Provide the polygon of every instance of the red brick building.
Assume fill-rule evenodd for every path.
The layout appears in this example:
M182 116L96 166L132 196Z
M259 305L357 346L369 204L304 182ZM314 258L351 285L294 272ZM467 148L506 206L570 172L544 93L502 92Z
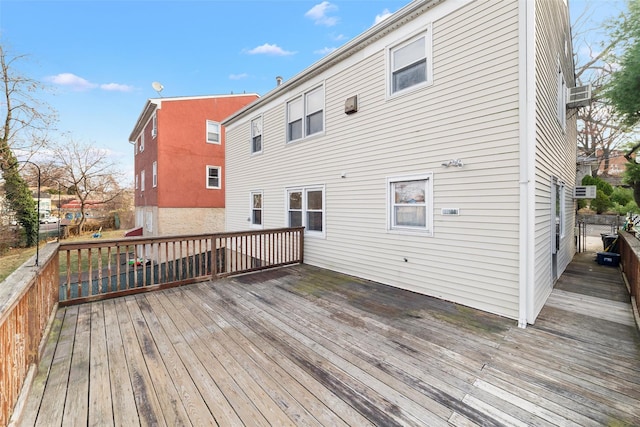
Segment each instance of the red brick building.
M143 227L145 236L172 235L220 231L224 230L225 184L225 145L224 128L219 124L222 120L258 98L258 94L242 94L164 98L154 98L148 100L134 127L129 139L134 148L135 164L135 217L136 227Z

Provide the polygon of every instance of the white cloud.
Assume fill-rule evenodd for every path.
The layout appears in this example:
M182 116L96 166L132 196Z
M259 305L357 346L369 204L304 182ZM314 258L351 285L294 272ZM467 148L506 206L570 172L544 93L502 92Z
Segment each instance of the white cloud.
M338 9L337 6L327 1L323 1L323 2L313 6L310 10L305 13L305 16L313 20L316 25L323 25L328 27L335 26L338 22L340 18L333 16L328 16L328 14Z
M330 53L336 50L336 48L334 47L324 47L324 48L314 51L315 54L321 55L325 55Z
M136 89L132 86L117 83L99 84L93 83L72 73L61 73L56 75L46 77L45 80L57 85L69 87L71 90L78 91L85 91L97 88L107 91L130 92Z
M90 82L85 79L75 75L71 73L61 73L61 74L45 77L46 80L58 85L63 86L68 86L73 90L80 91L89 90L94 88L98 86L98 85Z
M330 38L331 37L333 41L341 41L346 39L347 37L343 34L331 34Z
M100 87L103 90L107 91L126 92L132 92L135 88L132 86L122 84L114 83L109 83L107 84L101 84Z
M381 14L376 15L374 23L374 25L379 23L387 18L392 14L389 10L385 8L382 12Z
M263 54L277 56L287 56L295 54L297 52L287 51L278 46L274 44L265 43L246 52L250 54Z
M246 73L242 73L238 74L230 74L229 77L230 80L239 80L247 78L249 75Z

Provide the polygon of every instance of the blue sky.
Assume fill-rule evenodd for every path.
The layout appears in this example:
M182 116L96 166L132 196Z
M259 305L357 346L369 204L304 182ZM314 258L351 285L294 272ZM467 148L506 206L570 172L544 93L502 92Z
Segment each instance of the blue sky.
M20 72L47 85L53 93L44 98L59 114L58 129L74 138L112 151L112 155L131 183L133 175L133 150L128 141L128 137L147 99L159 96L150 86L153 81L162 82L164 97L238 93L242 92L264 94L275 86L275 77L281 75L285 80L302 71L332 50L360 34L385 15L396 11L408 4L409 0L334 0L330 1L280 0L229 1L217 0L179 1L175 0L105 1L81 0L68 1L0 0L0 42L11 55L28 55L28 59L20 63ZM621 10L625 2L609 0L569 0L575 17L587 6L595 29L602 19Z

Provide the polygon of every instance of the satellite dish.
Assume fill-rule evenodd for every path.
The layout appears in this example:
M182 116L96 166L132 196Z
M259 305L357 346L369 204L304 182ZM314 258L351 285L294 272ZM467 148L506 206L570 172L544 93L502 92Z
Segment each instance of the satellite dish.
M160 93L164 88L162 84L158 82L152 82L151 86L160 96Z

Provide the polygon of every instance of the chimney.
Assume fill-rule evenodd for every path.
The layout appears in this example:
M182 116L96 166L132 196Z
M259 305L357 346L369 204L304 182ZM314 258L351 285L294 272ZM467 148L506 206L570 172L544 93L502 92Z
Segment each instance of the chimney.
M277 86L280 86L282 84L283 78L280 76L276 76L276 80Z

